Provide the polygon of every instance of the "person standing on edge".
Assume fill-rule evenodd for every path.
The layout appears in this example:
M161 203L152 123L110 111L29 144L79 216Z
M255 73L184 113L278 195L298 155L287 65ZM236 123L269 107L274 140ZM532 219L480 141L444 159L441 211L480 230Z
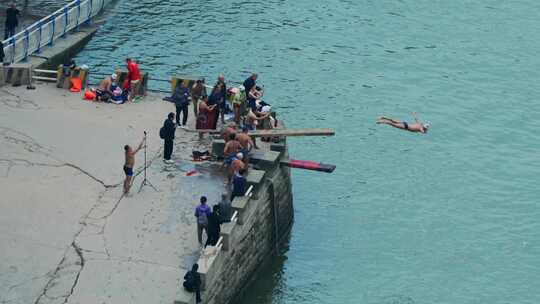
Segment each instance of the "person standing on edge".
M126 176L125 179L123 187L124 191L124 194L128 194L131 186L133 174L133 170L135 161L135 156L138 151L142 148L145 143L145 139L143 137L143 139L138 147L134 150L128 145L124 145L125 157L125 163L123 169Z
M183 81L180 81L177 85L174 93L172 97L175 104L176 110L176 124L182 128L185 128L188 118L189 92ZM182 111L182 123L180 123L180 114Z
M218 81L214 87L213 88L209 97L208 102L209 105L215 105L216 109L214 114L211 119L211 128L209 129L216 129L217 127L217 123L219 119L219 113L221 105L220 102L222 94L222 84Z
M129 82L129 95L128 100L132 102L133 99L138 93L140 89L139 89L141 82L141 75L140 70L137 64L130 58L126 58L126 62L128 73L127 78Z
M211 246L215 246L219 240L221 220L219 216L219 206L214 204L212 212L208 215L208 220L207 233L208 237L206 242L205 247L209 245Z
M198 114L198 101L202 98L207 95L206 92L206 88L204 85L203 80L198 79L200 80L196 80L196 83L192 86L191 93L191 99L193 103L193 111L196 118Z
M252 74L252 75L245 80L243 84L246 94L251 91L252 87L256 86L256 81L258 77L259 76L255 73Z
M234 175L232 183L231 202L232 202L235 197L244 196L247 189L247 180L245 176L246 172L246 170L245 169L241 169Z
M248 127L244 126L241 133L237 134L236 135L236 141L237 139L241 146L241 148L240 152L243 153L244 159L243 159L246 164L250 163L249 162L249 155L253 148L257 148L254 141L248 134Z
M224 116L226 108L226 100L227 90L225 82L224 74L220 74L217 81L216 86L220 84L221 91L219 91L218 100L217 99L219 115L221 119L222 124L225 124Z
M228 199L228 197L227 193L222 193L221 198L221 200L218 205L219 205L219 210L220 218L222 223L230 222L230 220L232 216L232 210L231 203Z
M171 157L173 150L173 143L175 135L175 126L174 121L175 113L169 113L167 118L164 122L162 129L160 132L160 136L164 141L164 163L173 163Z
M206 204L207 200L208 199L204 196L203 195L200 199L200 205L197 206L195 210L195 214L194 214L197 220L197 231L198 241L201 246L202 244L202 231L205 230L207 235L207 237L209 237L208 230L208 218L211 213L210 207Z
M9 38L15 35L16 28L18 25L18 16L20 15L20 11L16 8L16 6L15 2L11 2L10 6L6 11L5 32L4 40Z

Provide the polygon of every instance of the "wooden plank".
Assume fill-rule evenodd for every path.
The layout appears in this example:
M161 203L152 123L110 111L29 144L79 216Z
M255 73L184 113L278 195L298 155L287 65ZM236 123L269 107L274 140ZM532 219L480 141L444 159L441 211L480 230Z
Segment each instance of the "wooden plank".
M282 161L281 164L292 168L296 168L300 169L316 171L328 173L332 173L336 168L336 166L335 165L319 163L310 161L306 161L290 159L291 160L286 161Z
M334 136L335 132L330 129L324 129L276 129L262 130L258 130L254 132L250 132L249 135L255 137L279 136L295 137L296 136Z
M253 137L262 137L285 136L289 137L310 136L334 136L335 132L330 129L323 128L319 129L279 129L259 130L252 132L247 133ZM203 133L218 134L222 131L218 130L208 129L189 129L185 131L192 132Z

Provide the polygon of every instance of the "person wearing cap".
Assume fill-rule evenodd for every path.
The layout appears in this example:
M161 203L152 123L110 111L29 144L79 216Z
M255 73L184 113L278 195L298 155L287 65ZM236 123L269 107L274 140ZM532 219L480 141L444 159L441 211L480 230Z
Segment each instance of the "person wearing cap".
M379 117L376 122L378 124L386 124L396 128L404 130L415 133L420 133L424 134L428 132L430 125L429 123L425 123L418 119L416 112L413 112L412 115L415 120L415 123L409 123L396 120L385 117Z
M112 86L114 82L116 82L117 77L116 73L114 73L109 76L105 77L100 83L97 89L96 90L96 99L99 101L107 101L112 97L113 93L111 89Z

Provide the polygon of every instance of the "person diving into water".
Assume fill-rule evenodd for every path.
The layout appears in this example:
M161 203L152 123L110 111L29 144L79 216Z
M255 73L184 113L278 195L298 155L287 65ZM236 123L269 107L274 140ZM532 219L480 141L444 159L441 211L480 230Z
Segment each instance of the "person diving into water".
M411 123L403 122L385 117L382 116L377 119L376 124L386 124L392 126L396 128L405 130L410 132L419 133L423 133L423 134L427 133L430 127L430 123L425 123L418 119L416 112L413 112L412 115L415 120L415 123Z

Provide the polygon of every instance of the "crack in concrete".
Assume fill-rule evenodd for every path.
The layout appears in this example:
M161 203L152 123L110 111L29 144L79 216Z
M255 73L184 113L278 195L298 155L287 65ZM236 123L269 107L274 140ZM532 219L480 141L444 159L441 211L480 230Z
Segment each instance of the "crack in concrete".
M24 149L30 152L37 152L49 156L50 149L45 148L45 147L38 143L35 139L28 135L22 132L6 127L0 127L0 135L4 137L5 141L10 142L17 145L21 145L22 143Z
M79 257L81 266L79 271L76 276L75 280L71 288L69 295L65 298L64 303L64 304L68 302L70 296L73 294L76 287L79 281L80 275L83 269L85 264L85 260L81 249L74 241L72 245L76 252ZM82 228L81 231L82 233Z
M92 174L78 166L70 163L65 163L57 164L49 163L33 162L26 159L9 159L1 158L0 162L8 162L8 170L5 177L9 177L9 173L11 169L15 166L19 165L32 166L38 166L58 168L63 167L69 167L74 169L87 176L95 181L99 183L106 188L112 188L116 187L121 184L119 183L111 185L106 183L100 179L92 175Z
M86 262L83 252L96 252L94 251L85 249L78 245L77 241L86 227L91 225L100 229L97 234L101 234L104 242L104 251L107 256L107 260L125 262L146 264L172 268L178 268L175 266L167 265L141 259L124 258L112 257L108 247L108 243L105 232L106 227L108 223L108 218L114 214L125 195L123 193L106 215L98 218L94 218L90 216L92 212L102 204L102 200L106 192L120 185L121 183L114 185L108 185L85 170L77 166L70 163L61 163L57 164L33 162L25 159L0 159L0 162L8 162L9 166L23 165L30 166L63 167L69 167L79 171L95 181L101 184L105 189L99 196L97 201L89 210L79 223L81 227L74 236L70 246L66 249L62 258L54 271L48 273L49 280L40 294L34 302L34 304L39 304L43 298L54 300L60 299L64 299L63 304L67 303L75 291ZM48 293L50 289L57 285L56 280L60 278L60 271L72 265L67 262L67 257L71 250L74 250L79 260L78 265L79 267L68 294L52 297ZM136 172L135 177L143 173L145 169L151 166L153 162L161 156L162 152L157 152L155 156ZM103 225L88 222L88 220L104 220ZM100 251L95 253L103 254ZM88 259L91 260L100 260L98 259Z
M21 96L10 92L4 89L0 89L0 92L5 94L9 96L2 96L2 98L0 98L0 102L6 106L6 107L14 109L23 109L25 104L30 104L32 109L37 110L41 109L41 107L32 100L22 98Z

